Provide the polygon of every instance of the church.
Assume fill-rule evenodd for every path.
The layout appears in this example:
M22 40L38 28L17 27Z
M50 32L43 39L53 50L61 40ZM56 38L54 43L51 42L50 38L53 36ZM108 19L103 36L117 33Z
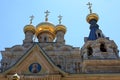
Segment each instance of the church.
M82 47L81 48L77 47L74 47L70 45L66 44L65 39L64 37L67 31L67 30L66 26L61 23L62 15L58 16L59 23L56 25L53 24L48 21L49 12L48 9L45 13L45 21L41 22L37 25L36 26L32 25L32 21L34 17L35 16L31 16L30 22L27 26L26 24L23 29L25 37L23 41L23 44L19 45L15 45L9 48L5 48L5 50L1 51L2 57L0 71L0 80L120 80L120 62L119 51L117 46L114 40L110 40L109 37L104 36L103 32L102 31L97 23L99 19L99 16L95 13L92 12L91 5L93 5L89 2L88 4L90 12L87 16L86 20L90 26L90 31L88 37L84 37L84 42Z

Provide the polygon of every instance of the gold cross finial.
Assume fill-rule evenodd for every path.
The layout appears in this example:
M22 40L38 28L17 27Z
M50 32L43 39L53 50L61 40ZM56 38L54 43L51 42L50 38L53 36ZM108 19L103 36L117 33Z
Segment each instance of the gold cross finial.
M89 7L87 8L91 11L89 12L92 13L92 8L91 10L92 4L93 3L88 2L87 6L88 4Z
M62 16L60 15L58 16L59 20L58 18L59 24L61 24Z
M48 10L44 13L46 14L45 17L45 21L48 21L48 16L50 12Z
M34 18L33 14L31 17L30 15L30 23L31 25Z

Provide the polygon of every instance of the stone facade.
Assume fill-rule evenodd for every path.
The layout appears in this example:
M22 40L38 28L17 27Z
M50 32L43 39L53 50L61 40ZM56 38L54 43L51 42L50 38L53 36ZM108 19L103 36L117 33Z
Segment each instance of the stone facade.
M66 32L66 28L65 26L60 24L56 26L55 26L51 23L47 22L43 22L37 25L36 30L32 24L25 26L24 30L25 34L25 39L23 40L23 44L19 45L16 45L10 48L5 48L5 51L1 51L2 56L0 72L0 80L20 80L14 74L17 73L21 80L120 80L120 65L119 52L117 48L117 46L113 40L109 40L109 38L104 36L102 32L97 24L95 19L89 20L90 22L90 29L91 29L89 37L85 37L85 42L81 49L78 47L74 47L70 45L67 45L65 42L64 36ZM35 42L34 39L35 33L38 40L38 42ZM90 14L91 18L92 14Z

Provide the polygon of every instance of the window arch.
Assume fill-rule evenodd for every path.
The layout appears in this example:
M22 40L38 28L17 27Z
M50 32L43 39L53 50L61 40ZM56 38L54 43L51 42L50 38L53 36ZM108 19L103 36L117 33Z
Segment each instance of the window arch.
M104 36L101 30L99 28L96 32L97 38L104 38Z
M46 36L45 38L44 36L44 42L48 41L47 40Z
M101 37L101 33L98 33L98 38Z
M100 46L100 51L105 52L107 52L106 47L104 43L101 43Z
M87 50L87 52L88 56L92 56L93 52L93 51L92 47L88 47Z

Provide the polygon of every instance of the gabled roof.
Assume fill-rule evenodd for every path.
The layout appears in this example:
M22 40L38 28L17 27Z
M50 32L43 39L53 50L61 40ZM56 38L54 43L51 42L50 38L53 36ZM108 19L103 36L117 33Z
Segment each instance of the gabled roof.
M17 61L16 62L16 63L7 70L1 74L6 74L18 67L19 67L20 64L22 64L22 62L26 60L26 58L30 56L30 54L34 54L31 52L35 50L34 49L38 48L36 49L39 51L40 55L42 55L45 61L46 60L50 66L54 68L54 70L59 72L60 73L61 73L64 77L67 73L62 70L55 65L46 53L41 47L39 43L34 43L32 47L24 53L24 55ZM37 54L37 53L36 52L36 54ZM40 61L40 60L39 59L39 61Z

